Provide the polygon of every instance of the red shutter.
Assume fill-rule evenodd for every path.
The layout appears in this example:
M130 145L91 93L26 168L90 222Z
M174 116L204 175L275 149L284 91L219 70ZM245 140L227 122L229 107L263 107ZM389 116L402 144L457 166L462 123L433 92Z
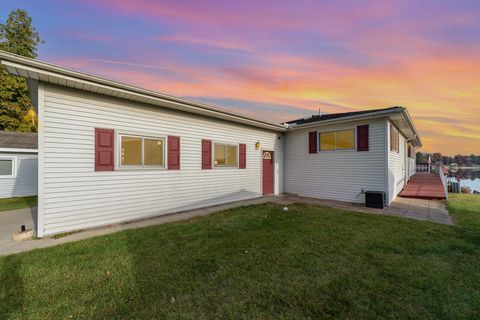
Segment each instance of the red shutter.
M180 137L174 136L168 136L168 170L179 170L180 168Z
M95 128L95 171L114 171L114 130L108 129Z
M357 127L357 151L369 151L369 125L363 125Z
M246 167L246 144L239 144L239 168L241 169L245 169Z
M212 144L211 140L202 140L202 169L211 169L212 167Z
M316 131L312 132L309 132L309 152L310 154L315 153L317 153L317 137L318 135Z

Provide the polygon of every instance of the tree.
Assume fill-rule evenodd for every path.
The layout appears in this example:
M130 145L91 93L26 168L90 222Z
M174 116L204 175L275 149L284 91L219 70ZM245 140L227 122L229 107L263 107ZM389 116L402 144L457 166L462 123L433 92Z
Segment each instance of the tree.
M27 81L23 78L11 76L2 68L0 68L0 130L13 131L36 132L37 128L36 116L28 93ZM32 25L32 19L26 11L18 9L11 12L4 24L0 24L0 50L1 50L31 58L37 57L37 45L42 42L37 31Z
M422 163L426 163L427 161L423 153L419 152L417 152L416 155L416 162L417 164Z
M433 153L431 160L434 164L438 162L441 162L442 160L442 154L437 152L438 153Z

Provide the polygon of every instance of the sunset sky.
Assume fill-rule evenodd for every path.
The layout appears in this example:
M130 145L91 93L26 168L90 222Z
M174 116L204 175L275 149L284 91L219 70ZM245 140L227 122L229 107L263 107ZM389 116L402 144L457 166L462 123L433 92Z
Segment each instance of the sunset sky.
M39 49L39 59L127 83L182 97L186 97L279 122L289 120L318 112L318 108L327 113L396 106L407 106L422 137L425 152L439 151L445 154L480 154L480 1L425 1L312 1L303 0L287 1L236 1L74 0L0 0L0 21L4 21L10 10L18 8L26 9L34 19L34 24L45 42Z

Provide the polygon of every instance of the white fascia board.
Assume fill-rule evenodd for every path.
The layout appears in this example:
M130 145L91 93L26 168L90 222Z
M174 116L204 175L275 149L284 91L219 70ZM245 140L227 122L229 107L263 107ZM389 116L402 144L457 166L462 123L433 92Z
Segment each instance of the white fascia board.
M0 148L0 152L11 153L38 153L38 149L31 149L13 148Z

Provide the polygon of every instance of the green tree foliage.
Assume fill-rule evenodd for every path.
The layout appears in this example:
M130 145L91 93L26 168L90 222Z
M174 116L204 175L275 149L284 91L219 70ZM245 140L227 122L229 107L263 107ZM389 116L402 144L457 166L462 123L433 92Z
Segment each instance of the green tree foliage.
M37 132L37 120L29 97L27 83L25 79L18 77L10 76L4 69L0 67L0 130L10 131ZM11 12L8 17L5 23L0 23L0 50L23 56L34 59L37 55L37 45L42 42L37 31L32 25L32 19L26 11L18 9Z
M419 152L417 152L416 155L416 162L417 164L422 163L426 163L427 161L427 159L423 153Z

